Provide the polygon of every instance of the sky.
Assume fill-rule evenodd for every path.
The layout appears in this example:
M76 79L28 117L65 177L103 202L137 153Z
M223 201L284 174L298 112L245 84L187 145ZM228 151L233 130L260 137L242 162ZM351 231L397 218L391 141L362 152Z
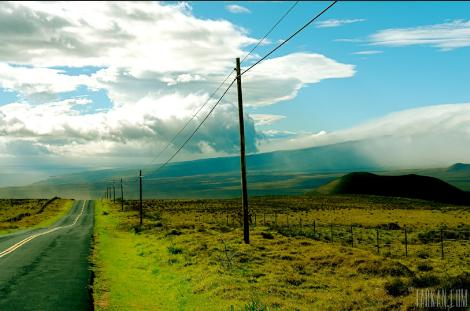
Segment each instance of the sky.
M19 184L70 171L115 167L152 165L167 160L203 118L225 87L209 97L228 73L233 72L236 57L243 58L281 16L293 6L292 10L278 26L242 64L242 69L252 64L332 2L251 2L118 2L80 3L0 2L0 185ZM468 87L470 80L470 2L339 2L306 29L242 77L248 152L252 153L315 146L360 139L374 140L370 152L383 161L401 167L447 165L458 161L470 163L470 154L464 146L469 142L470 96ZM174 161L237 154L239 148L236 88L232 87L199 131ZM164 147L206 101L206 107L162 154Z

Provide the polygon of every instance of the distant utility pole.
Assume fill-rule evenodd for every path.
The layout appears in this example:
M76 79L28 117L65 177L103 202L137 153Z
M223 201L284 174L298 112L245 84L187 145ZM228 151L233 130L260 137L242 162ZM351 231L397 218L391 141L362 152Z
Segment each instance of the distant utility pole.
M110 198L109 197L109 188L107 185L106 190L106 199Z
M115 203L115 182L113 179L113 203Z
M123 207L124 203L123 205L124 200L123 193L123 188L122 177L120 180L121 196L121 208L122 212L124 209Z
M140 206L139 210L140 220L140 226L142 226L143 221L142 217L143 218L142 200L142 172L141 169L139 174L140 188Z
M236 58L237 87L238 99L239 118L240 140L240 154L241 174L242 196L243 218L243 224L244 242L249 245L249 231L248 198L247 189L246 172L245 149L244 117L243 111L243 107L242 88L241 83L240 62L240 58Z

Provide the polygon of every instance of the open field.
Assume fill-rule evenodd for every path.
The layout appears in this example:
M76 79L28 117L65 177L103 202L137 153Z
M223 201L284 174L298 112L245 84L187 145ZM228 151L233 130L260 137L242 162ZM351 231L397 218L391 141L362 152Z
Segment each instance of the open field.
M50 200L44 199L4 199L0 200L0 234L10 233L16 230L27 229L37 227L46 227L52 224L66 214L72 205L72 200L56 198Z
M300 197L274 197L254 198L250 201L252 212L251 245L243 244L238 212L239 200L200 200L196 201L166 200L144 201L144 224L141 229L138 224L138 201L125 201L123 213L119 204L108 201L97 202L95 213L96 219L94 260L95 270L94 300L98 310L268 310L340 310L415 309L415 288L470 288L470 246L467 232L470 227L470 209L416 200L360 196L305 196ZM404 231L407 227L408 256L405 256ZM440 233L443 228L444 257L442 259ZM376 242L377 229L379 233L379 251ZM353 225L353 240L349 233Z

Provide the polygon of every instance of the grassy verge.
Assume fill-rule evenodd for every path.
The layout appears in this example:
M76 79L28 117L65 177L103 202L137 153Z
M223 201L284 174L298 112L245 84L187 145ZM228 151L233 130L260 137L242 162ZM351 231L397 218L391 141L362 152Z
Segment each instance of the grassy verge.
M453 257L445 260L415 257L401 258L390 258L376 255L371 251L329 243L301 236L284 235L265 226L258 226L252 229L250 245L243 245L241 228L227 226L225 216L221 215L219 221L213 221L214 209L207 213L199 209L185 209L195 202L174 202L179 207L174 210L160 208L166 203L161 201L146 202L146 213L142 230L138 230L138 215L131 202L127 205L128 211L120 213L120 206L106 201L96 203L95 246L93 258L95 266L94 297L97 310L321 310L349 310L406 309L415 303L415 297L410 288L469 286L468 262L466 258ZM207 208L212 204L224 208L224 202L196 202ZM332 213L336 218L338 210ZM382 220L389 221L389 215Z
M44 208L42 208L44 204L48 200L14 200L13 205L10 200L3 200L0 204L0 235L12 233L19 230L47 227L53 224L67 213L72 206L74 200L64 199L55 199ZM7 205L6 201L10 201Z

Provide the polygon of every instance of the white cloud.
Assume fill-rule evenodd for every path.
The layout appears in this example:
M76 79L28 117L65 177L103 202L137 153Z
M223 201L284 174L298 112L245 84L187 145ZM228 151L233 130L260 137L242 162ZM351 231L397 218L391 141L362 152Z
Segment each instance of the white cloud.
M244 30L227 21L221 20L204 20L193 17L188 11L185 5L164 5L157 2L97 2L93 3L67 2L44 3L40 2L23 2L9 3L3 2L0 6L0 40L4 43L0 52L0 59L8 63L31 64L44 67L68 65L74 67L95 65L94 66L131 68L134 74L147 71L164 72L178 71L203 73L224 71L232 65L230 60L242 54L243 47L257 40L247 37Z
M396 28L381 30L370 36L370 41L372 45L390 46L394 47L416 45L427 45L445 50L450 50L470 46L470 21L458 20L455 21L439 24L405 28Z
M243 76L244 89L247 89L244 93L248 94L245 101L247 106L254 106L269 105L281 101L289 100L295 97L299 89L305 85L310 84L317 83L325 79L352 77L355 73L355 66L353 65L339 63L321 54L305 53L293 53L285 56L269 59L261 63Z
M283 115L262 114L261 114L250 114L250 116L254 121L256 126L259 126L270 125L276 122L285 118L285 116Z
M247 8L246 7L234 4L230 5L227 5L226 8L228 11L235 14L240 13L251 13L251 11Z
M12 91L16 91L26 96L50 95L55 93L68 92L75 90L80 85L84 85L88 84L88 77L85 75L72 76L64 74L64 72L60 70L46 68L24 67L13 66L4 63L0 63L0 87Z
M113 164L112 157L141 162L141 158L155 155L207 99L210 93L233 67L235 57L244 56L249 45L258 42L243 29L225 20L200 19L193 16L187 4L170 5L157 2L99 2L95 3L59 2L1 2L0 7L0 87L20 93L20 101L0 106L0 156L21 156L20 151L58 156L67 159L85 157L84 161L100 161ZM301 87L327 79L352 77L355 73L354 66L338 62L323 55L311 53L296 53L267 60L243 76L244 100L247 106L269 105L294 98ZM233 87L183 153L181 159L234 153L238 147L238 122L236 106L236 91ZM92 90L104 90L113 105L107 109L95 109L93 113L84 113L93 103L85 98L64 98L64 93L76 90L82 85ZM250 152L256 150L257 142L264 134L255 130L255 120L246 116L247 147ZM89 66L96 66L100 68L96 73L72 75L65 67L82 69ZM188 133L201 119L200 115L188 128ZM265 118L257 123L275 122Z
M355 23L362 22L366 21L366 19L327 19L329 20L321 21L317 22L316 25L317 28L330 28L337 27L349 24Z
M364 51L358 51L351 54L356 55L370 55L379 54L383 53L383 51L375 50L366 50Z
M467 162L470 157L470 151L467 147L470 143L470 103L430 106L410 109L389 114L385 116L348 129L335 131L328 133L300 134L286 138L266 140L261 143L260 151L269 151L283 149L293 149L319 146L352 141L363 141L360 151L371 159L372 163L383 165L409 168L445 166L457 162Z

